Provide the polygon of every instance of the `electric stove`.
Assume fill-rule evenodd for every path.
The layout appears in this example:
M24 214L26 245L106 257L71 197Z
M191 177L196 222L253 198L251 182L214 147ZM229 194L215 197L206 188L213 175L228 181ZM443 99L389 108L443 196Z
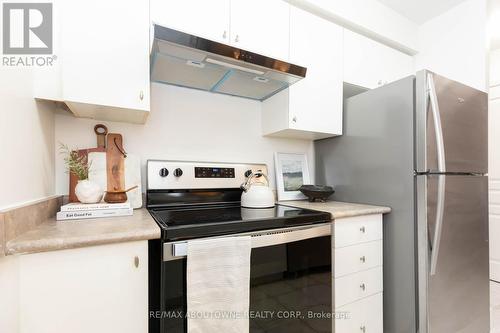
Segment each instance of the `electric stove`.
M262 296L273 291L287 291L287 308L295 314L306 308L328 313L332 313L331 294L332 268L331 217L329 213L297 208L278 203L274 208L244 208L239 204L242 192L240 186L252 172L261 171L267 175L267 166L260 164L206 163L174 161L148 161L147 172L147 207L161 229L161 239L149 241L149 332L174 333L184 333L188 331L186 270L188 258L187 250L189 242L209 238L251 236L252 242L250 272L250 302L249 313L278 313L283 309L274 299L282 296L269 294L269 302L262 302ZM331 332L332 318L319 316L306 321L298 321L287 318L249 318L249 333L265 332L267 327L272 327L272 331L287 332L292 325L296 332L311 332L310 327L317 327L322 332ZM313 299L306 295L317 294Z
M151 214L162 230L162 241L180 240L214 236L311 224L328 222L332 219L329 213L297 208L279 204L272 208L244 208L240 206L241 191L240 186L245 180L250 171L262 170L267 175L267 169L266 165L252 164L204 163L192 162L161 161L148 161L148 177L147 206Z

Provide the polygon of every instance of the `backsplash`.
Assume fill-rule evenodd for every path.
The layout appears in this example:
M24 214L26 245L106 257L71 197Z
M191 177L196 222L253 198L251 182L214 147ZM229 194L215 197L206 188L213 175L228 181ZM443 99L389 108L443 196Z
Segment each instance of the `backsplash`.
M60 208L63 202L63 197L54 195L37 201L4 210L0 210L0 256L1 258L6 250L6 245L9 241L34 228L43 223L46 223L49 218L54 217L56 213Z
M261 103L241 98L220 95L189 89L156 84L151 85L151 112L146 125L138 125L114 122L104 122L88 119L76 118L69 114L60 113L55 116L55 136L56 148L60 141L72 148L87 148L97 146L93 128L96 123L104 123L108 128L110 133L117 132L123 134L124 146L128 153L140 155L142 167L143 191L145 188L145 167L147 159L191 160L231 162L247 162L266 163L269 168L271 187L275 189L274 164L274 152L306 152L312 179L314 179L313 145L311 141L303 140L262 137L261 132ZM56 194L68 194L68 176L65 171L62 157L56 151Z

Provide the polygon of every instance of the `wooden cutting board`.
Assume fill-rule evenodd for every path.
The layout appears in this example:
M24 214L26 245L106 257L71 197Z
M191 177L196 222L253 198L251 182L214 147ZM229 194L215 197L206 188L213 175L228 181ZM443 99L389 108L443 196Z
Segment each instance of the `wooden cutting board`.
M137 185L139 187L127 193L128 200L131 204L132 208L141 208L143 203L141 177L141 169L140 160L138 156L131 154L127 154L127 157L124 162L125 180L125 189ZM89 174L89 180L97 183L104 189L106 189L108 177L107 178L106 156L106 152L92 152L88 154L89 159L92 163L92 168Z
M106 163L107 177L107 185L106 189L109 191L118 191L125 190L125 158L126 154L123 148L123 140L121 134L111 133L107 137Z

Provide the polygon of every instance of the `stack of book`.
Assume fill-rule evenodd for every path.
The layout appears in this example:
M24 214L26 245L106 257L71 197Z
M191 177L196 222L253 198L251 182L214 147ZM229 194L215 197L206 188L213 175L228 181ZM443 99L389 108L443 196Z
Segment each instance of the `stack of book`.
M133 215L133 210L129 202L114 204L104 203L89 204L75 203L71 203L61 206L61 210L57 213L56 220L74 220L79 219L100 218L107 217L128 216Z

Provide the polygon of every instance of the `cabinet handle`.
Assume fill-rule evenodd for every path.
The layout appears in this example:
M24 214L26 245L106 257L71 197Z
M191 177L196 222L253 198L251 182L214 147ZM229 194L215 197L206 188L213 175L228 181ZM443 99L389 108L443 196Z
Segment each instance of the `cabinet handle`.
M366 290L366 286L363 282L360 286L360 287L364 292Z
M365 333L366 331L366 325L365 327L364 325L360 327L361 332Z
M134 259L134 265L137 269L139 266L140 261L138 256L135 256Z
M239 42L239 35L236 35L234 42L235 40L235 42Z
M366 231L366 230L365 226L362 226L359 230L361 231L359 232L365 233Z
M144 97L144 93L141 89L139 96L140 100L142 101Z
M365 256L361 256L363 257L360 257L360 261L363 263L367 262L366 261L366 257Z
M225 29L222 36L223 39L226 39L227 35L227 31Z
M297 122L297 118L295 115L292 119L292 122L296 123Z

